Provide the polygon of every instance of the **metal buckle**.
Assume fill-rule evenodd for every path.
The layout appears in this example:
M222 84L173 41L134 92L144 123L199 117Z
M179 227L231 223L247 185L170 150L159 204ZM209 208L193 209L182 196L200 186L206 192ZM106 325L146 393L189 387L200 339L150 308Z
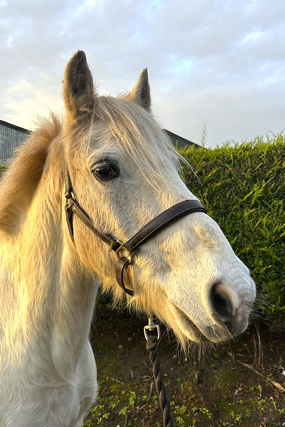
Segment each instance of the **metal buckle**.
M133 255L134 254L130 253L128 249L124 246L126 242L127 241L123 241L123 242L117 239L116 242L120 244L120 245L116 251L115 252L119 260L121 258L120 251L124 251L127 252L127 256L129 259L130 260L130 264L132 263Z
M161 334L160 330L160 326L158 324L154 324L152 318L148 318L148 326L147 324L144 328L144 335L146 340L148 340L149 336L148 335L148 331L152 331L156 330L157 332L157 340L159 341Z
M68 190L67 192L66 190L65 197L67 200L71 199L76 201L76 198L74 193L72 192L74 191Z
M122 250L126 250L127 252L129 251L125 248L124 244L125 246L126 241L121 242L121 241L117 239L116 242L120 244L119 248L115 251L118 256L119 256L119 251Z

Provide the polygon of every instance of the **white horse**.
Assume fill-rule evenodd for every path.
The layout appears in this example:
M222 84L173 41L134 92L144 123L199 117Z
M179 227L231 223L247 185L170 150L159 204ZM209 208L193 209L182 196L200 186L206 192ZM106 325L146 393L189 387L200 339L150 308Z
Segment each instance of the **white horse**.
M0 260L1 270L0 293L0 427L81 427L84 415L97 395L96 366L89 340L90 326L98 287L101 282L106 289L112 289L116 298L120 298L124 293L116 282L114 270L117 259L116 253L90 229L77 212L67 220L65 213L65 193L89 215L89 220L108 240L115 236L121 240L128 240L143 225L170 207L186 200L197 200L179 178L179 160L165 134L155 122L150 110L150 95L147 71L143 70L134 89L122 98L99 97L93 87L93 83L84 52L79 51L71 59L66 67L63 91L66 113L63 125L54 117L42 123L23 145L3 178L0 190ZM247 327L250 309L255 297L255 287L247 268L236 256L218 225L203 212L196 212L174 221L142 245L134 254L131 265L123 275L130 291L129 304L150 315L154 314L172 328L183 346L188 340L221 342L244 331Z

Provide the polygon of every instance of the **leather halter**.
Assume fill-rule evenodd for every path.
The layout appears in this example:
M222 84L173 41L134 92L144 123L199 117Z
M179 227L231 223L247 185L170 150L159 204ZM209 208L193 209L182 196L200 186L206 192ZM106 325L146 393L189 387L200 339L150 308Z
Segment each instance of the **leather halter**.
M135 295L133 291L125 287L124 280L124 273L127 266L132 264L132 256L140 246L156 234L178 219L195 212L199 212L208 213L199 200L186 200L172 206L155 217L147 223L132 237L127 241L121 241L111 235L103 233L95 227L89 216L79 204L74 194L69 172L67 170L66 179L66 190L65 194L66 202L65 209L66 213L66 217L69 233L74 244L75 244L74 238L73 215L76 214L83 223L99 238L104 242L116 253L119 258L116 267L116 278L119 285L126 293L132 296ZM120 253L127 253L127 256L121 256Z

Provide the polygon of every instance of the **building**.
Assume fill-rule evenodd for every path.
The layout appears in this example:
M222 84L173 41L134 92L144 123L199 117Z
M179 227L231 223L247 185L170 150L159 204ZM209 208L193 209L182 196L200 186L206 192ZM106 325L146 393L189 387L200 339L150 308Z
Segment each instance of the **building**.
M0 165L5 165L7 160L13 156L14 150L16 148L25 140L30 133L30 131L20 127L1 120L0 121Z
M18 126L9 123L4 121L0 120L0 165L5 165L8 159L12 157L16 148L25 140L30 133L30 131ZM178 148L186 148L192 145L194 145L196 149L200 146L172 132L165 130L170 138L174 146Z
M165 129L165 130L170 138L174 146L180 149L187 148L191 146L194 146L196 149L200 147L199 145L178 135L172 132Z

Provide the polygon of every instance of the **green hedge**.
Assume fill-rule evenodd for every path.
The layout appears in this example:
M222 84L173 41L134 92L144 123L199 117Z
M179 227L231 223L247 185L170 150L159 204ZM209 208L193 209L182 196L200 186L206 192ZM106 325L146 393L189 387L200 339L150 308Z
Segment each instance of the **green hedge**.
M259 291L259 301L265 313L276 313L285 312L285 211L284 207L285 187L285 138L282 133L276 136L259 137L252 141L239 144L229 144L213 149L191 149L179 151L192 166L198 178L185 166L183 172L185 181L191 191L202 199L207 208L209 213L221 227L237 254L250 269Z

